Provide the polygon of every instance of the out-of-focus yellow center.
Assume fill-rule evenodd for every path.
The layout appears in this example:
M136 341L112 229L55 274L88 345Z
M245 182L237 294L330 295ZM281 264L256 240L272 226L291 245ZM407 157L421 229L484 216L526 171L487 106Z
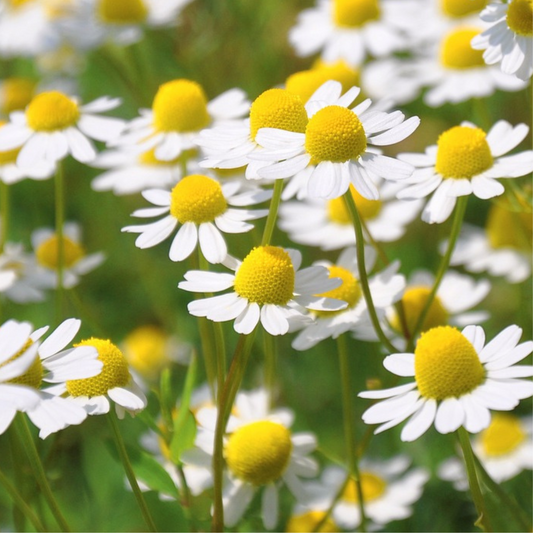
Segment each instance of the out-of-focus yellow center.
M371 472L361 472L360 475L363 498L365 502L369 502L378 498L385 492L387 485L384 479ZM348 483L344 492L343 491L342 499L351 503L357 503L359 499L357 491L357 487L355 482L352 478Z
M509 4L506 17L507 23L510 29L514 31L517 34L522 36L533 37L533 4L532 0L512 0Z
M444 14L452 18L459 18L480 12L486 5L487 0L440 0L441 9Z
M98 353L98 360L102 361L103 367L100 374L89 378L66 381L67 390L73 397L84 396L91 397L104 395L111 389L118 387L125 387L128 383L130 379L130 375L127 361L119 348L108 340L95 338L91 338L74 345L75 347L82 346L91 346L96 348Z
M308 120L307 114L302 99L298 96L284 89L274 88L264 92L255 99L250 110L250 134L254 141L257 133L260 128L274 128L293 132L304 133Z
M178 157L172 160L167 160L163 161L156 158L155 155L155 148L153 148L139 155L138 159L140 163L144 165L155 166L174 166L180 163L180 159L182 154Z
M31 101L26 110L26 118L29 127L36 131L44 131L49 132L66 129L76 124L80 116L79 108L73 100L64 94L58 91L51 91L36 95Z
M345 268L335 265L329 266L329 278L339 278L343 281L339 287L319 295L320 296L332 298L344 301L348 303L348 308L338 311L313 311L317 316L327 318L343 312L354 307L361 298L362 292L359 282L351 272Z
M342 27L355 28L360 27L371 21L380 19L381 13L380 6L378 0L333 0L333 18L336 25Z
M47 17L50 19L54 19L56 20L67 16L71 13L74 6L74 0L41 0Z
M234 286L237 294L242 297L259 304L267 304L284 305L292 299L294 290L295 276L294 268L289 254L282 248L273 246L261 246L253 249L244 259L236 273Z
M487 456L498 457L506 455L514 451L525 440L526 436L519 418L510 414L496 413L493 414L491 424L480 435L481 444L484 451Z
M455 126L441 134L437 143L438 147L435 170L445 178L453 178L457 179L466 178L470 179L488 169L493 165L493 159L490 148L486 140L486 135L484 131L476 127L464 126Z
M472 39L481 32L479 28L459 28L451 31L443 38L440 48L440 61L443 66L450 69L469 69L477 67L482 67L486 65L483 58L483 51L473 49L471 45Z
M339 163L358 158L365 152L367 146L367 138L362 124L355 112L343 107L334 105L325 107L319 111L310 119L306 129L305 147L307 152L311 155L313 165L326 160Z
M227 203L219 183L213 179L199 174L187 176L180 181L172 190L170 212L180 223L191 222L198 224L207 222L211 222L226 211L227 207Z
M505 203L496 203L492 205L489 211L486 226L486 230L489 241L493 248L504 248L509 247L521 250L531 251L532 247L533 227L532 211L516 211L506 208L507 202Z
M240 479L256 486L268 484L280 478L284 472L289 462L292 449L292 444L290 432L284 425L268 420L263 420L248 424L237 429L229 438L225 448L225 456L228 467L233 474Z
M164 367L169 363L169 359L167 351L168 341L168 335L160 328L153 325L146 325L137 328L128 334L124 341L124 354L129 364L144 377L148 379L156 378Z
M448 326L440 326L423 333L417 344L415 351L415 378L421 395L427 398L442 400L452 397L459 397L470 392L480 385L485 380L485 371L474 347L458 329Z
M0 166L10 164L15 164L16 160L21 148L16 148L16 149L5 151L0 151ZM0 129L5 126L6 122L0 120Z
M158 131L169 132L193 132L198 131L208 125L210 118L207 109L207 98L203 89L198 83L185 79L178 79L166 83L160 86L153 101L154 125Z
M106 23L115 24L139 24L146 20L148 13L148 9L143 0L100 0L98 5L97 12L101 20Z
M43 368L40 357L37 353L34 360L25 373L8 381L8 383L23 385L39 389L42 381L43 373ZM34 342L29 338L22 348L14 355L0 365L0 368L17 359L27 351Z
M358 210L360 216L365 220L370 220L376 217L382 209L382 202L379 200L369 200L365 198L357 191L353 185L350 185L350 190ZM351 218L343 197L342 196L328 201L327 208L328 218L335 223L342 225L352 225Z
M334 533L339 531L339 527L335 523L330 517L327 518L321 527L317 530L316 526L324 519L325 511L312 510L301 514L292 516L287 523L285 530L288 533L307 533L311 531L316 531L323 533Z
M7 0L7 3L11 6L15 8L21 7L22 6L26 4L35 2L35 0Z
M36 83L32 80L25 78L12 77L4 80L2 84L2 89L0 97L0 110L6 115L16 110L23 110L30 102L34 95Z
M37 260L42 266L53 269L57 269L59 260L59 240L55 234L39 245L39 246L35 252ZM85 255L85 251L83 247L69 238L65 236L63 238L63 263L64 267L69 268L79 261Z

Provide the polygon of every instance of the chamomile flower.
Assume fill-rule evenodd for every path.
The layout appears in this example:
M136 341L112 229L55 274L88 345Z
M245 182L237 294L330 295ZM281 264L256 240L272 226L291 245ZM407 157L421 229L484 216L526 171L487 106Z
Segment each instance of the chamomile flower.
M357 326L361 320L367 319L367 307L360 284L357 258L355 248L346 248L340 255L338 261L334 264L324 261L316 263L327 268L331 278L340 278L342 282L340 286L321 295L345 301L348 305L345 309L338 311L311 311L314 320L299 333L291 344L297 350L306 350L314 346L323 340L330 337L335 338ZM385 309L401 298L405 285L405 280L403 276L396 274L400 264L396 262L368 279L369 284L377 315L383 317L385 313ZM375 260L375 255L368 249L365 255L369 256L367 268L371 269Z
M327 511L312 504L305 505L303 504L296 504L293 510L293 512L286 525L284 531L288 533L307 533L310 531L317 531L321 533L337 533L340 529L330 515L326 517ZM322 525L317 529L318 523Z
M419 117L412 117L406 120L404 114L399 111L389 112L370 110L371 101L367 99L352 109L348 108L361 90L354 86L341 97L342 87L338 82L330 81L322 85L307 105L310 117L303 132L291 132L270 127L260 129L257 135L257 142L265 149L255 153L253 157L269 164L257 170L260 177L270 180L293 177L308 168L307 196L329 199L337 198L347 191L351 182L360 194L368 199L377 200L379 195L375 182L381 177L387 179L392 175L399 180L408 178L414 169L411 165L391 157L381 155L375 146L385 146L402 141L419 126Z
M230 264L236 274L195 271L190 271L185 274L185 280L178 284L179 288L194 292L218 292L232 288L232 292L208 298L196 300L188 304L188 311L195 316L203 316L216 322L221 322L235 319L234 328L238 333L250 334L260 321L266 331L272 335L283 335L289 331L289 323L304 322L308 320L304 313L306 308L318 311L337 311L346 307L347 303L324 296L316 296L338 287L341 283L340 278L333 279L328 276L328 270L322 266L314 266L299 270L302 260L300 251L268 245L255 247L242 261L235 260L229 256L225 264Z
M242 182L234 181L221 184L217 181L203 174L194 174L185 177L170 191L159 189L150 189L143 192L143 197L158 207L137 210L132 215L138 217L150 217L168 214L163 218L151 224L125 227L121 231L140 233L134 244L141 249L149 248L158 244L170 236L179 224L181 225L170 246L169 257L172 261L183 261L193 252L198 243L205 258L211 263L220 263L227 257L227 247L221 233L243 233L251 230L254 226L246 221L267 216L268 210L235 209L233 208L265 202L271 195L271 191L266 191L256 188L243 190Z
M363 420L368 424L380 424L374 433L379 433L397 425L409 418L401 433L401 441L413 441L426 432L433 423L439 433L450 433L462 426L471 433L477 433L489 426L491 418L490 410L505 411L514 409L520 400L533 396L533 382L521 378L533 376L533 366L513 366L533 352L533 341L517 344L523 331L516 325L507 327L485 346L485 335L482 327L470 325L461 331L450 326L440 326L426 331L418 341L414 353L396 353L385 358L384 365L389 371L399 376L414 377L416 381L389 389L361 392L359 397L382 400L363 412Z
M76 223L66 222L63 228L63 248L64 252L63 271L63 287L68 289L78 285L80 277L90 272L99 266L105 260L105 254L101 252L87 255L82 243L80 226ZM39 228L32 233L31 237L37 268L36 275L39 287L52 289L57 287L58 279L57 271L58 267L59 241L55 232L52 228Z
M529 150L505 157L501 157L517 146L527 135L529 128L524 123L514 127L502 119L495 124L487 133L469 122L446 130L439 136L437 144L427 148L425 154L399 154L399 158L417 167L412 176L402 182L406 187L397 193L399 199L411 199L422 198L434 193L422 212L422 220L429 223L440 223L445 221L453 211L457 197L473 194L479 198L486 199L501 195L504 191L503 185L496 180L500 178L514 178L526 175L533 170L533 151Z
M0 150L5 151L21 148L16 161L20 167L29 167L43 160L54 163L63 159L69 154L82 163L86 163L96 158L96 151L90 139L101 141L109 141L118 136L124 127L124 121L116 118L98 116L99 113L113 109L120 104L120 99L100 98L86 105L79 105L77 101L59 91L51 91L38 94L32 99L24 112L16 111L10 114L10 122L0 129Z
M482 11L480 18L491 25L481 34L473 39L472 44L473 48L483 51L483 60L490 65L499 63L502 72L516 76L520 79L526 81L533 75L533 8L530 0L511 0L507 2L492 2Z

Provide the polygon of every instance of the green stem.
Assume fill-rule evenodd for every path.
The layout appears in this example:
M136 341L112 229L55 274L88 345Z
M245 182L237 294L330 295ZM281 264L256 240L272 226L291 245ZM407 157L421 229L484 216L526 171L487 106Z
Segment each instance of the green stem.
M61 322L63 315L63 293L64 289L63 284L64 264L65 256L63 231L64 227L65 211L64 176L61 162L58 162L55 180L55 228L58 248L57 253L57 282L56 305L56 319L57 323Z
M26 421L25 417L22 413L18 413L14 420L14 424L18 437L27 453L30 464L42 494L46 501L61 531L70 532L71 529L65 519L54 496L47 479L45 471L31 432Z
M152 518L142 492L139 487L130 461L127 452L122 436L120 432L115 413L111 410L106 417L111 427L119 455L129 482L142 514L149 531L156 532L157 529Z
M261 244L262 246L266 246L270 244L275 226L279 207L281 200L281 195L283 188L284 183L282 179L275 180L274 186L273 195L271 199L267 220L265 226Z
M181 501L180 503L183 510L186 518L190 525L190 530L193 532L197 531L193 521L193 516L191 511L192 503L192 498L190 490L188 486L187 482L182 465L178 464L176 467L181 486L182 487L181 494Z
M12 464L16 465L25 464L24 451L20 448L18 439L15 433L15 427L13 430L8 432L12 460ZM15 468L13 471L15 485L19 493L23 494L27 498L27 492L25 484L24 473L21 468ZM13 512L14 526L17 531L25 531L25 517L18 507L14 507Z
M372 298L367 275L365 263L364 246L364 240L361 221L359 215L355 202L350 190L344 194L344 199L354 227L356 239L356 248L360 281L363 294L374 329L380 340L390 353L394 353L398 351L385 335L381 327Z
M276 382L276 353L275 338L267 332L263 330L263 338L265 358L265 382L269 397L269 405L271 409L274 405Z
M478 518L475 524L485 531L494 531L491 527L484 500L479 483L476 471L474 457L468 433L465 428L461 426L457 431L465 462L471 494L478 514Z
M9 186L0 179L0 209L1 213L0 232L0 254L4 252L4 248L8 238L10 208Z
M348 473L343 483L340 487L327 510L322 518L316 524L311 531L319 532L326 523L332 513L335 506L339 502L347 487L351 479L350 473Z

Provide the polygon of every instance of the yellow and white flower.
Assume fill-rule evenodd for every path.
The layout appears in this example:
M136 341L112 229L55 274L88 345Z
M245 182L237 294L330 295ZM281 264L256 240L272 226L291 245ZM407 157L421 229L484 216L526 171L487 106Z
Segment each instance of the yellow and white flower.
M514 409L521 399L533 397L533 382L521 378L533 376L533 365L513 366L533 352L533 341L518 344L523 329L515 325L507 327L485 346L485 333L481 327L470 325L461 331L450 326L435 327L425 332L418 341L414 353L396 353L385 358L383 366L396 375L415 378L414 382L387 389L362 392L358 395L364 398L382 400L363 412L363 420L368 424L380 424L374 433L379 433L397 425L409 418L401 433L401 441L413 441L426 432L433 423L439 433L450 433L462 426L471 433L477 433L490 425L491 415L490 410L505 411Z

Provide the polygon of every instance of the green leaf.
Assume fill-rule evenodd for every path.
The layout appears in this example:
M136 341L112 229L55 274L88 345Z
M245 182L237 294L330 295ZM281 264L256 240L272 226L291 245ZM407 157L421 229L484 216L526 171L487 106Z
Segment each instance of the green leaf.
M170 445L171 460L176 464L180 462L181 453L189 448L193 447L197 431L196 420L193 414L190 410L181 409L175 423L173 435Z

